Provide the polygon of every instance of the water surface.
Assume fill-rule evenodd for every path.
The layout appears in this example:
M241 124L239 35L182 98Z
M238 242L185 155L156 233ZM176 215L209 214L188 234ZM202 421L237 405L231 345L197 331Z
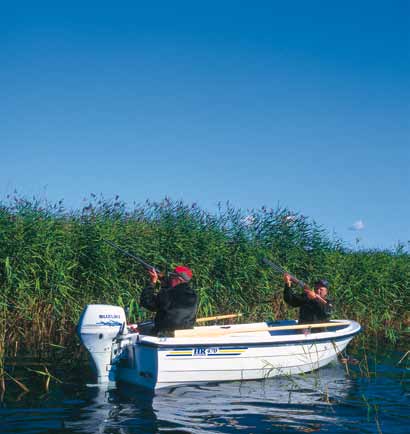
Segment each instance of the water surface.
M0 409L0 432L4 434L27 433L111 433L116 434L165 432L172 433L267 433L272 432L295 433L307 432L346 433L401 433L409 430L410 420L410 362L406 357L399 363L406 351L389 351L377 356L360 358L360 365L345 365L338 363L308 374L257 381L237 382L180 387L160 390L154 394L139 388L121 385L117 388L109 389L88 384L85 372L60 384L52 383L48 392L44 391L44 380L29 383L30 392L23 394L17 386L9 384Z

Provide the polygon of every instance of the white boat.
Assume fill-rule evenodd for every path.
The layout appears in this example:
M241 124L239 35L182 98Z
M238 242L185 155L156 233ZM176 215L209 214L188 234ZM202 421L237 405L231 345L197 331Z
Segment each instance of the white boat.
M210 382L263 379L276 376L287 376L316 370L336 360L339 353L343 351L354 336L360 332L361 328L357 322L349 320L334 320L328 323L312 325L298 325L296 321L286 321L264 322L223 326L211 326L197 327L193 329L176 331L175 337L154 337L128 331L124 309L118 306L102 305L88 305L84 310L78 326L78 332L82 342L89 351L99 383L111 381L128 383L152 389L177 385Z

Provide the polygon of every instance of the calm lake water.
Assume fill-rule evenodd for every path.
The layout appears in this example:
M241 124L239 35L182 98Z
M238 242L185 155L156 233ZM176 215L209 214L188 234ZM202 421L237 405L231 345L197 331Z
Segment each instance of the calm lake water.
M29 393L22 394L21 389L10 383L0 405L0 432L4 434L27 433L111 433L116 434L165 432L172 433L310 433L314 432L337 433L401 433L410 431L410 355L405 356L406 351L394 351L390 350L376 356L355 354L361 365L348 365L349 375L344 364L339 363L305 375L283 378L275 378L263 381L239 382L180 387L158 391L155 395L141 389L123 386L109 390L87 383L87 368L75 378L64 378L64 373L60 373L63 384L52 382L47 393L44 388L44 378L32 372L25 384L31 389Z

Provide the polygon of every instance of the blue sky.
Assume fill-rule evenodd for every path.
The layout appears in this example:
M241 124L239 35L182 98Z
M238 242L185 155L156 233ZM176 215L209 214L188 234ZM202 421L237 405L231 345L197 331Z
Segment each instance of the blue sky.
M0 199L16 189L21 195L38 195L54 202L62 198L69 207L81 207L83 198L93 192L109 198L117 194L126 202L161 199L165 196L196 203L212 212L219 202L229 201L239 209L284 206L310 217L352 245L358 236L362 247L391 248L398 241L410 241L410 173L410 84L409 1L317 2L228 1L218 2L76 2L62 4L54 2L19 2L15 5L3 4L0 19L0 144L2 155L0 166Z

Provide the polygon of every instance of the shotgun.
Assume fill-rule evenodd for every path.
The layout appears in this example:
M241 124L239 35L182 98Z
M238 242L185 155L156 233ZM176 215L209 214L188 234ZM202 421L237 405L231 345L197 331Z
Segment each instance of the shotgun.
M133 259L142 265L146 270L151 271L156 271L157 274L162 275L163 275L163 273L153 266L149 264L139 257L123 249L117 245L110 241L102 238L102 242L103 241L118 251L127 256Z
M312 291L306 283L298 279L294 276L289 273L281 267L280 266L275 264L266 258L263 258L262 261L267 265L268 265L275 271L282 274L288 274L290 277L291 281L301 287L305 292L310 291ZM320 301L321 303L328 304L328 302L317 294L316 295L316 299Z

